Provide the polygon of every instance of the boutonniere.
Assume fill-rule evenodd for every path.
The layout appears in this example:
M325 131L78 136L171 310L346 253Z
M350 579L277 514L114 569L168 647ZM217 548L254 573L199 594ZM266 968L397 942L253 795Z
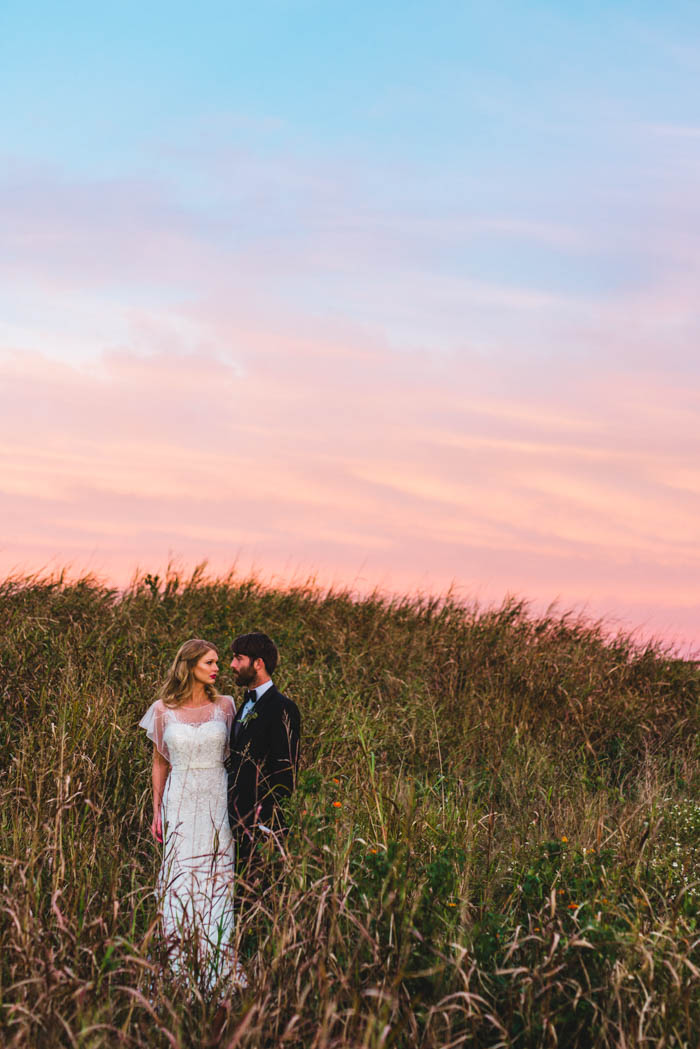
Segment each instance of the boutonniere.
M249 711L245 716L241 718L241 727L245 727L249 722L258 717L258 713L254 710Z

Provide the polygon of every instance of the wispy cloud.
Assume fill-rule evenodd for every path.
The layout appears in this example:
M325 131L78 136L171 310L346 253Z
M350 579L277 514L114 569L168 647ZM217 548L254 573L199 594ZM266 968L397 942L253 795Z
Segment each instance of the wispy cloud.
M34 172L0 186L0 211L9 249L1 266L6 322L0 329L0 506L6 526L0 553L3 568L61 557L89 563L122 579L171 553L226 568L234 560L282 574L306 566L327 578L440 590L453 582L490 600L514 590L547 605L554 596L698 639L700 426L697 390L697 264L700 230L690 216L692 197L677 197L671 210L667 184L659 189L657 221L641 229L627 215L578 215L575 203L556 219L514 203L500 211L455 190L426 206L419 177L393 172L386 185L402 187L397 199L375 179L294 157L257 158L243 150L208 157L199 173L208 193L186 193L185 184L134 179L85 180Z
M700 125L657 124L649 124L645 126L655 134L664 137L686 139L700 139Z
M700 557L696 541L700 497L696 467L699 439L669 432L679 401L678 390L638 384L632 397L611 416L606 376L589 377L584 387L570 387L566 373L545 392L527 385L506 395L493 395L494 372L476 359L453 359L448 378L426 358L415 358L407 369L402 354L379 344L343 338L270 338L263 327L253 334L227 326L202 332L205 339L240 348L229 355L109 352L91 365L62 365L32 353L3 359L1 369L0 494L9 528L0 556L4 568L61 551L68 557L91 553L93 564L123 578L135 564L159 560L166 549L190 560L208 558L221 568L236 560L265 565L270 572L306 565L322 575L442 589L453 581L490 599L514 590L546 603L555 595L605 611L618 585L635 598L637 610L654 607L662 620L693 630L692 596L700 582ZM629 424L643 403L645 416L637 428Z

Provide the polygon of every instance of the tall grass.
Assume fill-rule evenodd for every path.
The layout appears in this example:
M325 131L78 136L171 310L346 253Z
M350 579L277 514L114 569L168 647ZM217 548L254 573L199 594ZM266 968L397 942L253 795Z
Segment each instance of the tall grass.
M326 1049L473 1046L697 1046L700 1027L700 851L699 668L655 646L606 636L601 626L563 615L534 616L516 600L490 611L419 597L390 601L299 587L285 592L231 577L214 581L198 571L190 579L145 577L121 595L93 580L9 579L0 588L0 760L2 885L0 895L1 1043L14 1047L188 1047L216 1041L226 1047ZM152 891L160 857L150 838L150 752L137 723L180 641L200 635L224 645L237 632L255 627L271 633L283 652L276 682L299 702L303 719L303 759L286 853L269 849L264 890L239 889L238 948L251 983L247 991L212 999L172 982L162 965Z

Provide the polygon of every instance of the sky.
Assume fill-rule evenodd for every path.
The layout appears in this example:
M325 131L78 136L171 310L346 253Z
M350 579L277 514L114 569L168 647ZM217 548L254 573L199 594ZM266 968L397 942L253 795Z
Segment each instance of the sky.
M307 579L366 592L445 594L490 606L513 594L543 609L573 610L691 655L700 649L700 13L697 3L600 2L356 2L281 0L101 5L3 2L0 13L0 573L88 570L120 585L141 572L200 563L282 584Z

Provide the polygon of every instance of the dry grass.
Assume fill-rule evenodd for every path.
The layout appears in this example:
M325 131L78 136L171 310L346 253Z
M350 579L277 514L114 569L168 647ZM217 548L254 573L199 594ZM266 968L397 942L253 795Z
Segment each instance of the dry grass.
M151 894L159 858L149 836L149 747L136 725L177 645L188 636L205 636L224 645L234 632L260 627L276 638L284 655L277 682L298 701L303 717L303 768L295 800L288 856L268 855L266 891L241 898L237 934L251 985L246 993L227 997L221 1046L320 1049L474 1046L697 1046L700 1025L700 950L697 930L700 877L697 732L700 673L696 666L621 636L610 641L597 625L559 616L536 619L515 601L494 612L416 598L393 603L301 588L286 593L237 579L208 580L199 571L190 580L145 578L121 596L92 581L9 580L0 588L1 754L0 1033L11 1047L187 1047L207 1044L217 1003L171 984L162 966Z

